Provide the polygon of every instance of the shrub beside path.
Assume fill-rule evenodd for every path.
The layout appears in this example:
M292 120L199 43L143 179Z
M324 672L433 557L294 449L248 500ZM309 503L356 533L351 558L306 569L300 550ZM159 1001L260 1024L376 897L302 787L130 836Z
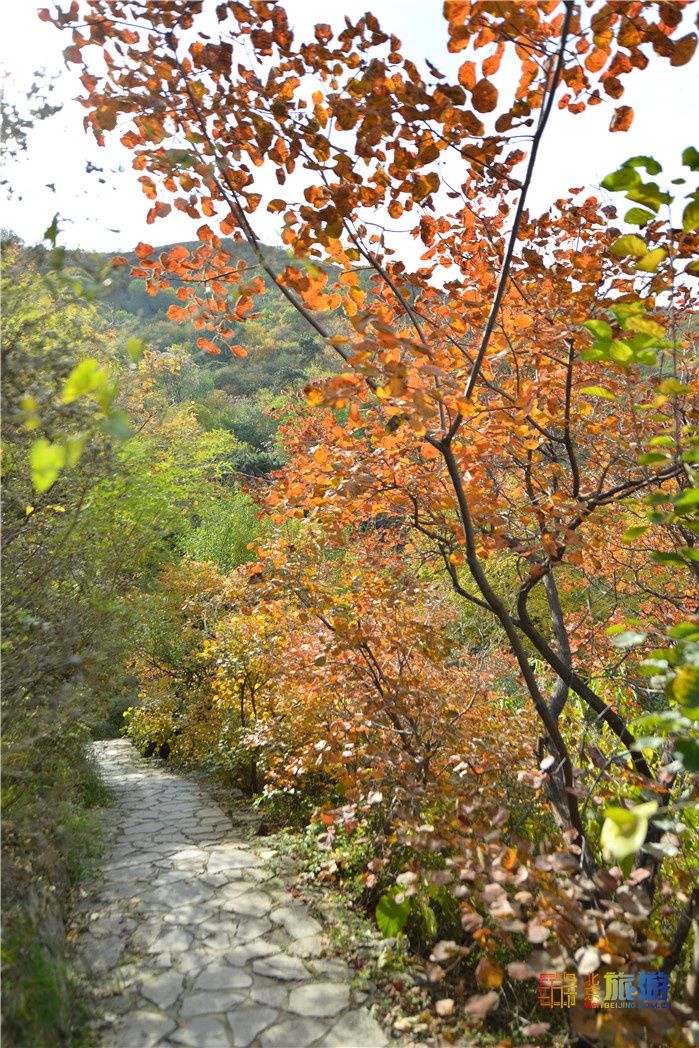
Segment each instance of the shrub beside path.
M159 1044L197 1048L382 1048L388 1040L368 1010L357 1003L351 985L353 973L340 959L323 957L325 942L320 924L291 896L273 870L274 851L261 841L244 839L201 784L141 758L127 740L96 742L94 757L116 800L108 814L114 838L101 866L101 873L81 903L76 951L100 1001L97 1042L103 1048L150 1048Z

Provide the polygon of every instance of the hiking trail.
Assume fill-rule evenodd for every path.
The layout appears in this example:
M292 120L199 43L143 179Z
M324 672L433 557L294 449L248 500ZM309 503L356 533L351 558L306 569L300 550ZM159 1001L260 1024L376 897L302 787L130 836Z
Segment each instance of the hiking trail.
M276 851L259 839L245 838L199 782L140 757L126 739L95 742L94 754L102 776L115 798L107 814L114 835L94 884L88 886L78 910L82 926L74 947L98 998L97 1043L101 1048L150 1048L159 1044L202 1048L380 1048L388 1043L382 1029L352 989L353 972L341 959L323 957L327 944L321 925L295 900L275 871Z

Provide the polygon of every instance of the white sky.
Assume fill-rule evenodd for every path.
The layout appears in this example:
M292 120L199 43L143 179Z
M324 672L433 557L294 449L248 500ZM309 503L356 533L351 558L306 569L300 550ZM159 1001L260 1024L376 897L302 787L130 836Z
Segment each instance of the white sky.
M82 128L84 109L72 99L81 91L74 66L64 66L62 52L70 38L35 17L38 8L45 5L34 0L14 0L4 20L0 62L9 75L11 96L26 91L37 68L61 74L54 97L65 104L61 113L39 124L30 138L28 155L4 171L17 192L2 204L0 224L18 233L28 244L40 240L56 211L62 218L62 244L100 250L130 249L141 239L157 245L194 238L195 223L178 211L148 227L144 219L149 206L131 169L131 156L114 136L102 150ZM622 102L634 106L635 120L628 134L607 132L614 104L605 102L575 118L554 108L540 154L529 201L532 211L541 211L572 186L596 186L618 163L637 153L652 153L673 176L680 174L679 156L692 141L697 103L696 63L675 69L666 61L652 60L647 70L624 78L626 89ZM395 32L403 42L403 54L417 60L428 57L441 71L453 76L461 57L446 54L446 25L441 14L442 0L330 0L318 6L310 0L287 0L286 6L292 26L304 38L311 37L313 22L321 20L341 24L345 14L357 19L368 7L376 14L385 30ZM278 218L259 214L258 228L268 242L277 241ZM104 173L85 174L88 161L104 169Z

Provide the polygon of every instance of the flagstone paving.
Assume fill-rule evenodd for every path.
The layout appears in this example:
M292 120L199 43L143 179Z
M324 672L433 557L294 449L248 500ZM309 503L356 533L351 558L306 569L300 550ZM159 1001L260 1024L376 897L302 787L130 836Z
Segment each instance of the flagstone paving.
M275 851L259 841L245 838L200 784L139 756L126 739L95 743L95 755L103 777L116 797L108 816L115 833L97 881L80 907L83 926L75 948L102 1005L96 1042L103 1048L150 1048L159 1044L197 1048L380 1048L389 1042L372 1014L353 997L351 969L336 958L324 958L325 942L320 924L291 895L274 871Z

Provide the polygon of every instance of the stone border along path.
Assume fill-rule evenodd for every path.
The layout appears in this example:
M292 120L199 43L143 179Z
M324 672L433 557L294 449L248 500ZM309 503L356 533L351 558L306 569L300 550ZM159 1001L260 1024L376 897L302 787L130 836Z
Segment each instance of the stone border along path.
M116 799L107 816L115 830L114 841L101 866L101 874L80 904L80 922L85 925L76 938L76 953L102 1003L96 1042L103 1048L149 1048L158 1044L197 1048L321 1048L381 1048L388 1040L370 1013L353 998L351 969L338 959L324 959L320 924L286 890L271 868L275 850L242 837L200 784L140 757L126 739L95 742L93 751L101 773Z

